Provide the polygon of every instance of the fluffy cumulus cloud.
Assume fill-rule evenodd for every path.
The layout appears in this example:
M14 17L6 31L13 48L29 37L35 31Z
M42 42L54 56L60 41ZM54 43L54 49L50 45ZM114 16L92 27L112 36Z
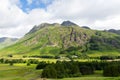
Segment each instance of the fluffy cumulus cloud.
M1 18L0 25L0 37L6 36L13 37L22 37L26 33L35 25L37 25L44 22L49 22L51 23L56 22L60 23L65 20L69 20L74 22L78 24L79 25L84 25L89 26L94 29L109 29L113 28L116 29L120 29L120 9L119 11L120 4L120 0L0 0L0 20ZM23 1L25 2L20 2Z

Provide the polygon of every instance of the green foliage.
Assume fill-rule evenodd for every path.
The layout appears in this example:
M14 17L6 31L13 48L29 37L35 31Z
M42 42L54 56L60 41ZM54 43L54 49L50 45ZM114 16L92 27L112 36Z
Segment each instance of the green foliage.
M43 71L41 77L46 78L57 78L57 72L53 66L51 65L47 66Z
M54 78L58 78L73 77L79 77L83 75L89 75L93 74L95 69L96 69L96 64L97 64L101 67L103 67L103 65L101 66L102 63L98 62L94 63L93 61L93 63L91 62L87 63L89 62L76 62L72 61L68 62L64 61L62 62L58 61L54 64L50 64L46 66L46 68L43 69L43 73L41 73L45 75L43 75L44 79L46 76L47 78L49 73L52 77L49 76L49 78L53 78L53 77L52 73L49 72L49 68L50 70L52 66L53 70L54 68L56 73L55 72L55 77L56 75L58 76ZM51 67L48 67L49 66ZM46 69L47 68L47 71Z
M9 54L8 57L13 57L13 55L11 54Z
M41 63L40 61L36 67L36 69L43 69L49 64L43 61Z
M29 59L28 62L32 64L36 64L40 62L36 59Z
M80 66L80 71L82 75L87 75L95 73L94 72L93 68L92 70L91 67L87 66Z
M12 65L14 64L11 60L9 64L10 66L14 66Z
M120 71L119 67L120 69L120 66L119 66L115 64L113 65L109 65L105 67L103 71L103 75L107 77L116 77L120 75L119 69Z
M27 62L27 66L30 66L32 64L29 62Z
M42 73L42 77L49 77L49 78L65 78L65 77L78 77L81 76L81 74L78 67L77 64L73 65L74 64L74 62L60 62L60 61L57 61L56 64L53 64L46 66L46 68L44 68ZM54 70L55 73L53 74L49 72L50 69L56 69ZM55 77L52 77L55 76ZM51 68L51 67L53 67ZM50 76L50 75L52 75ZM54 75L55 74L55 75Z
M100 59L103 60L114 60L115 58L115 56L101 56Z

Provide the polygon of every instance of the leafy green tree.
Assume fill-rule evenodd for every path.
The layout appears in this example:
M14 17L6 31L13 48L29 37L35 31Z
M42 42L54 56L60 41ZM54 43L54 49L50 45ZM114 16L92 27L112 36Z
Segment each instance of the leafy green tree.
M57 72L57 77L59 78L63 78L67 76L66 70L64 66L64 63L59 61L57 61L55 65L55 68Z
M78 66L76 65L72 65L71 72L73 77L77 77L81 76L81 74Z
M103 75L107 77L116 77L120 75L119 70L119 69L118 65L109 65L105 67L103 71Z
M54 65L50 65L48 66L43 70L42 75L41 77L44 78L57 78L57 72L53 66Z
M10 62L10 66L13 66L14 63L11 61Z
M32 64L29 62L27 62L27 66L30 66Z
M82 75L84 75L93 74L94 72L93 68L88 66L80 66L80 71Z
M46 67L49 63L47 63L43 61L39 63L36 67L36 69L42 69Z

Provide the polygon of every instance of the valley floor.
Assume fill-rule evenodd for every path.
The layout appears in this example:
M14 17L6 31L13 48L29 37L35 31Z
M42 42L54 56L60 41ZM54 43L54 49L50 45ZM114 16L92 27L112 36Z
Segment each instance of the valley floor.
M91 75L87 75L76 78L71 78L57 79L41 79L40 77L42 70L35 70L36 64L32 64L29 66L28 66L25 64L15 64L12 66L11 66L8 64L0 64L0 80L120 80L120 77L103 77L102 75L102 71L95 71L95 74Z

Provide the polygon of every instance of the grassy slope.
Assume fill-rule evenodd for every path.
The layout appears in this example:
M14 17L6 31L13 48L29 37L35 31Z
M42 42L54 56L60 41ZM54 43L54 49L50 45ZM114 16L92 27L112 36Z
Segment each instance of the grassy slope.
M37 55L45 53L49 54L50 53L50 55L53 51L53 54L55 50L55 54L57 50L59 54L60 49L62 45L61 45L62 43L60 38L61 34L62 36L66 36L66 34L70 34L70 30L66 27L51 27L47 28L44 28L32 34L29 34L24 37L16 44L1 50L0 52L1 56L2 54L4 55L3 53L5 53L5 55L9 54L23 54L23 55L28 53L29 55L34 54L34 55L37 54ZM80 28L78 27L74 27L77 32L84 33L92 35L95 32L90 30ZM50 41L54 43L59 44L59 46L53 47L52 45L52 47L48 45L47 47L46 44L48 43L48 36L50 36ZM44 44L46 47L42 47ZM51 51L51 53L50 52Z
M57 54L61 51L62 43L60 36L61 38L61 36L66 37L64 36L68 37L66 39L68 42L70 37L66 35L70 34L71 30L71 27L60 27L56 26L54 27L48 27L41 29L34 33L25 35L19 42L13 45L8 47L1 50L0 51L0 55L2 56L10 54L25 55L51 55L55 56L53 55L59 55ZM102 53L111 54L119 55L119 53L116 49L110 50L108 50L113 48L111 47L112 48L107 48L110 46L108 45L107 47L101 44L100 45L101 47L106 49L103 51L90 51L87 53L95 53L95 55L102 55ZM96 30L91 30L78 27L73 27L75 31L79 34L83 35L84 33L87 34L87 38L91 38L90 37L95 35L96 32ZM109 33L110 32L97 31L98 32L101 34L100 38L110 38L114 39L118 36L117 34ZM71 42L70 45L72 46L74 46L72 45L77 46L78 44L74 42ZM53 44L52 46L48 44ZM92 56L92 54L90 54L88 55ZM55 45L58 44L57 46ZM48 38L49 36L49 40Z
M11 38L7 38L4 42L0 43L0 49L1 49L10 45L14 44L14 43L18 41L12 41Z
M26 66L26 64L14 64L14 66L10 66L9 64L0 64L0 80L28 80L38 78L36 77L40 76L41 72L41 70L35 70L35 66L37 66L32 64L31 66Z

